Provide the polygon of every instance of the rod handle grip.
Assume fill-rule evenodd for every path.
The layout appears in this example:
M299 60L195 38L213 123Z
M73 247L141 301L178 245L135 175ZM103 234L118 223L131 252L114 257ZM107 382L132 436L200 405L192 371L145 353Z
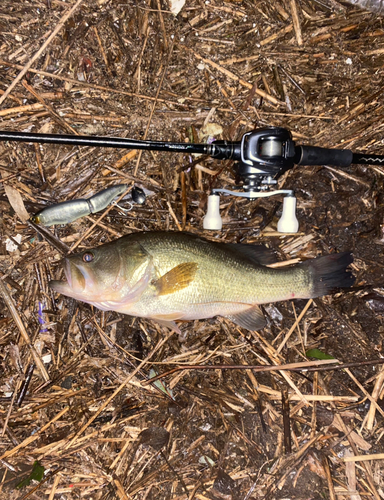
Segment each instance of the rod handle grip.
M309 166L316 165L330 165L338 167L347 167L352 164L353 154L351 150L330 149L311 146L297 146L295 149L295 163L299 165Z

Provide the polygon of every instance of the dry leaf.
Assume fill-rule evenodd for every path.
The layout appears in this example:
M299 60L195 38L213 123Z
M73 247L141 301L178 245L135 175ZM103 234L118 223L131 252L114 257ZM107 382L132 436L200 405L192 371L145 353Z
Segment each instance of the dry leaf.
M18 216L22 221L24 223L29 219L29 215L26 209L22 198L20 194L17 190L10 186L4 183L4 189L7 196L10 204ZM3 179L6 179L9 175L3 172L1 174Z
M185 0L169 0L170 8L171 12L176 16L181 10L183 7L185 3Z

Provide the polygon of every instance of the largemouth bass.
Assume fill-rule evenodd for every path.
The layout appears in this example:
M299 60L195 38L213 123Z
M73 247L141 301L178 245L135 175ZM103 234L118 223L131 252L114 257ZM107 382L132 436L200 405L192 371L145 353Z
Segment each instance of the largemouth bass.
M65 260L64 268L67 281L50 281L50 287L55 291L93 305L105 311L115 311L133 316L153 319L177 330L175 320L192 320L223 316L249 331L263 328L267 321L258 305L297 298L313 298L327 294L335 288L350 287L354 282L354 276L346 269L353 259L350 253L339 253L313 259L291 267L276 269L267 267L274 259L266 247L261 246L213 242L191 234L179 232L144 232L131 234L93 249L69 256Z

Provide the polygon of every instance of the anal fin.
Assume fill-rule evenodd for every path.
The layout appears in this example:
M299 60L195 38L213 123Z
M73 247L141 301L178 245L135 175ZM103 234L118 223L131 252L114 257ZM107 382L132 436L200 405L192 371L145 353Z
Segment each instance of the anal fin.
M188 286L193 280L195 276L198 266L198 264L194 262L186 262L188 263L183 263L176 266L169 271L158 279L153 282L159 295L165 295L174 293Z
M225 316L239 326L251 331L259 330L265 327L266 321L263 313L258 305L254 305L248 309L239 313L231 315Z
M181 332L174 320L176 320L180 318L180 314L176 313L172 314L166 314L160 315L162 314L152 316L149 318L163 326L164 326L174 331L179 334L181 334Z

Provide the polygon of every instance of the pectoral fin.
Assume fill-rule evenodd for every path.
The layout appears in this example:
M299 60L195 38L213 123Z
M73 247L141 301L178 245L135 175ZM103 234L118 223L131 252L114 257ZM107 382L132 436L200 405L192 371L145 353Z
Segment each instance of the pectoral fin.
M246 310L241 312L237 314L225 316L236 324L248 330L259 330L265 327L266 321L264 316L259 306L255 305Z
M156 288L158 295L164 295L171 294L183 289L189 285L193 280L195 276L198 266L198 264L194 262L189 262L180 264L169 271L164 275L158 279L153 283Z

